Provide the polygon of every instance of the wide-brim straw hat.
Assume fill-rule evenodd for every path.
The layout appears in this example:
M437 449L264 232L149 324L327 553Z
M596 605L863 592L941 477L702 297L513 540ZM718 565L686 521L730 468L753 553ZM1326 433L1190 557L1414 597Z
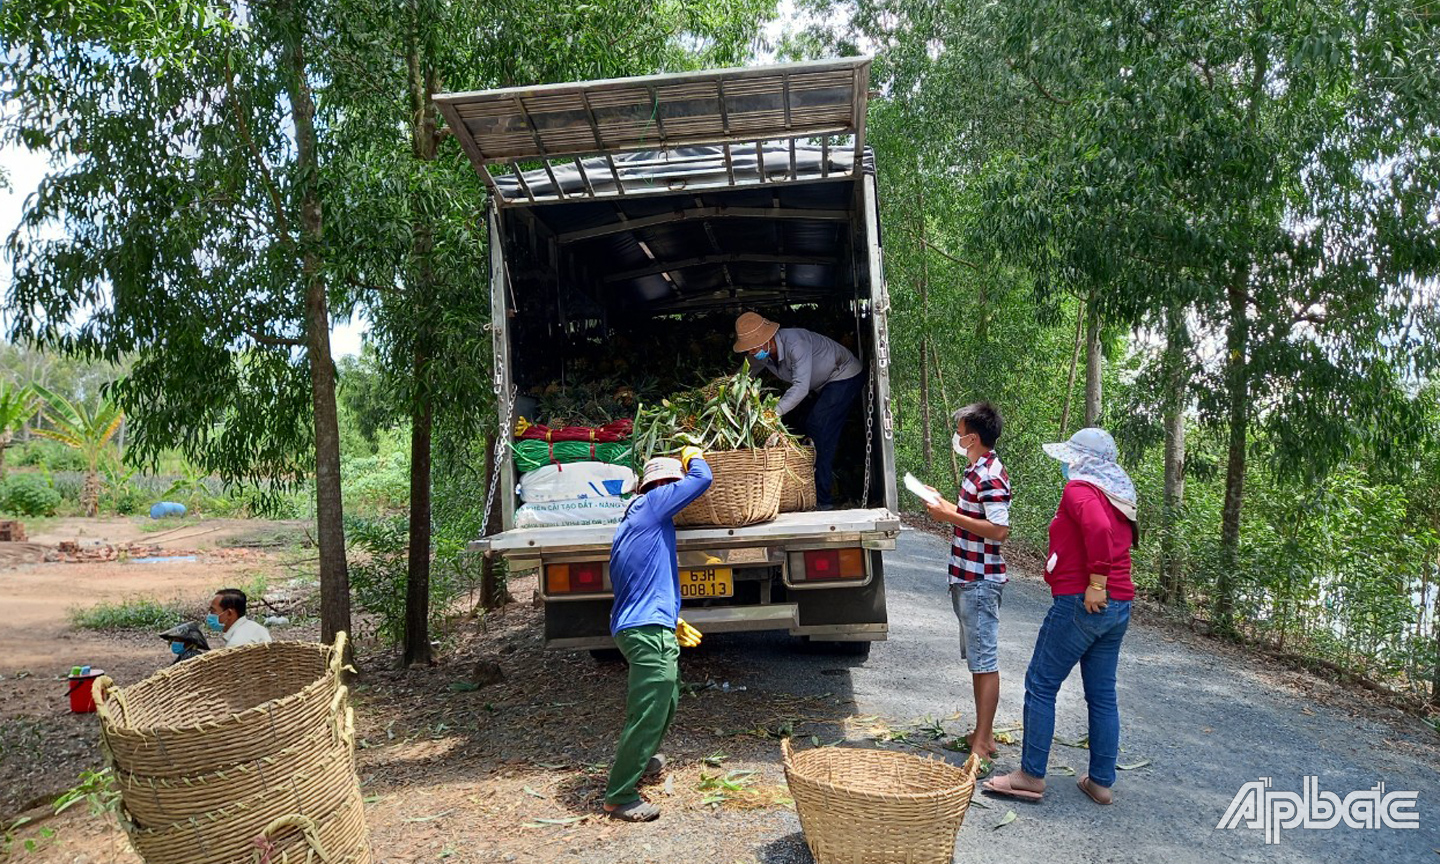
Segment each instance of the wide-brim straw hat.
M744 353L764 345L772 339L781 327L777 324L756 313L747 312L740 315L736 322L736 340L734 344L734 351L738 353Z

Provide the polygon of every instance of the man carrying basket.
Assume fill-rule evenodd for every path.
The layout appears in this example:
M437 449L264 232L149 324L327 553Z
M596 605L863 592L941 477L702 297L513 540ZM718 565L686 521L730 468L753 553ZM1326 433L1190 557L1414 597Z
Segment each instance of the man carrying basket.
M642 776L663 771L664 759L657 751L672 721L679 701L679 647L697 645L699 634L679 619L680 598L674 517L709 488L714 477L699 448L686 447L679 458L660 457L649 460L644 467L638 494L627 508L613 540L609 570L614 596L610 631L629 666L626 722L609 775L603 810L611 817L632 822L652 821L660 815L659 807L642 799L636 789Z

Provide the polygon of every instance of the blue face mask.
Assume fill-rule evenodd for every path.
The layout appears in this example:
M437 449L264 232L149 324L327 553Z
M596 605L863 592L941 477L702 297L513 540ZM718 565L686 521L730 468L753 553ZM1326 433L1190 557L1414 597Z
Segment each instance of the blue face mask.
M1062 475L1065 481L1068 482L1070 478L1070 472L1068 463L1061 462Z
M221 631L223 628L217 614L212 613L207 615L206 619L206 623L209 629L213 631Z
M770 356L770 351L767 349L761 349L754 355L756 359L761 360L767 360Z
M185 643L173 641L170 644L170 649L176 656L183 654L185 650Z

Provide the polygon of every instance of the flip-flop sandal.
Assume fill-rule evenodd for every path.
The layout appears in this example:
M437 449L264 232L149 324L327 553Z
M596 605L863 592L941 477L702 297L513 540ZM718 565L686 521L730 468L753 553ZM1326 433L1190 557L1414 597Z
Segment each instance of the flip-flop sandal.
M1089 774L1081 776L1077 782L1077 787L1096 803L1102 806L1110 806L1113 802L1113 797L1108 801L1100 799L1092 790Z
M994 768L994 763L993 759L980 759L975 777L976 781L980 781L985 780L993 774Z
M982 787L984 791L996 795L1024 801L1037 802L1042 801L1043 793L1036 792L1016 788L1010 783L1008 775L1000 775L985 782Z
M668 763L667 757L663 754L657 753L649 759L645 768L642 774L643 778L657 777L663 773Z
M628 822L647 822L657 820L662 812L656 805L643 800L637 800L604 812L608 817Z

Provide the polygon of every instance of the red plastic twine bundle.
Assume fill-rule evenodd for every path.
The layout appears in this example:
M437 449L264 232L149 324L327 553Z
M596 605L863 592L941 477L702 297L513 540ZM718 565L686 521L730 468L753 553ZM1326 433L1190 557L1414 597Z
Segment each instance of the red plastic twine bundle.
M617 443L628 439L632 433L633 421L629 418L624 418L596 427L565 427L554 429L538 424L531 424L522 417L516 424L516 437L520 439L541 440L552 443L566 441L575 441L595 443Z

